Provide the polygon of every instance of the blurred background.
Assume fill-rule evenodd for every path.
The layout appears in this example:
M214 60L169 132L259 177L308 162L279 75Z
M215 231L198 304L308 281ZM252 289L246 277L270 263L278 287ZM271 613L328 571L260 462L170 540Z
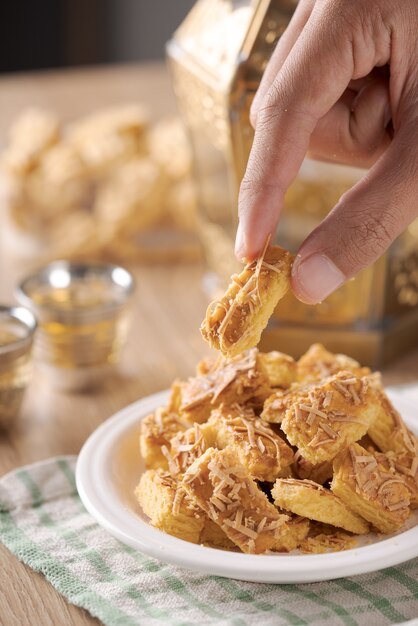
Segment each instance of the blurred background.
M0 293L11 293L17 275L23 275L32 267L58 259L114 262L124 264L201 264L208 298L218 296L238 266L232 250L237 226L237 195L253 140L249 114L251 103L271 54L292 16L297 0L17 0L0 3ZM315 307L303 305L290 294L282 302L266 332L264 349L280 346L283 351L299 356L313 341L321 341L334 351L348 352L363 363L382 364L418 342L418 225L412 225L379 261ZM364 173L360 170L306 160L286 195L276 242L294 253L340 198Z
M193 5L195 0L15 0L0 3L0 73L31 70L137 61L163 58L165 43Z

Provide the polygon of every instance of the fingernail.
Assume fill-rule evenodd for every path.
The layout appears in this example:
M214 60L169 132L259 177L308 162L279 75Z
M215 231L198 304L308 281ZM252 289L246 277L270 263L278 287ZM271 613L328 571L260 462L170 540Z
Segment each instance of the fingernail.
M299 298L304 302L311 304L320 303L329 295L345 282L346 279L344 275L328 256L322 253L316 253L304 258L299 255L296 257L293 268L293 276L296 281L295 290Z
M244 245L244 234L242 224L240 220L238 227L236 235L235 248L235 252L236 256L240 259L242 259L245 254Z

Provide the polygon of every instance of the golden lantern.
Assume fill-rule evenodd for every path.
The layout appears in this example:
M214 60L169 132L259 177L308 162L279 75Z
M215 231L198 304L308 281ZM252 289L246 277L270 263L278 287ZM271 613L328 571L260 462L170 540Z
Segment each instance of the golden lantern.
M232 253L237 223L237 199L239 184L244 173L253 138L249 117L251 103L273 49L288 23L296 5L296 0L199 0L166 46L178 107L188 129L194 155L194 170L200 208L200 235L205 251L208 268L217 279L219 287L223 288L230 275L238 267ZM313 342L322 342L331 350L345 352L376 368L418 344L418 220L395 242L383 257L317 306L304 305L290 295L281 302L262 338L261 349L278 349L298 357ZM306 160L299 175L287 193L276 241L294 253L305 237L323 218L340 197L361 175L360 171L335 165L319 164Z

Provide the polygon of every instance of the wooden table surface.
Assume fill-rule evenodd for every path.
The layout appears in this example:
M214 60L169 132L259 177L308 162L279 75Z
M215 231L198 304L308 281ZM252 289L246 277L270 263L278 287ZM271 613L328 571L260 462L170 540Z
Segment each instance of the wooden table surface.
M135 271L137 282L134 322L120 372L99 389L91 393L67 394L53 389L36 373L26 395L20 418L9 433L0 435L0 475L19 466L56 455L77 453L87 437L100 423L119 409L141 397L165 388L176 378L192 374L196 361L208 352L197 331L208 301L201 287L203 267L183 265L175 267L138 267ZM162 65L149 64L140 66L133 65L15 76L0 78L0 144L4 142L5 131L18 111L29 104L53 108L66 121L106 104L139 100L149 104L153 115L157 117L173 111L175 106L165 69ZM85 612L67 603L42 576L31 571L0 545L0 626L78 626L99 623ZM12 292L14 284L30 265L28 261L19 261L19 250L15 258L2 254L0 223L0 302L13 302ZM387 384L418 381L418 351L397 362L383 374Z

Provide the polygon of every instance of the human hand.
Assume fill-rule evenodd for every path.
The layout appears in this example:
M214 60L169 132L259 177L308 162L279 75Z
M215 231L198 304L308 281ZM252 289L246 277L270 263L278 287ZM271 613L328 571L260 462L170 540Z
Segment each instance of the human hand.
M342 196L330 213L302 244L294 263L292 274L292 288L300 300L312 304L320 302L348 279L382 255L391 243L418 214L418 0L300 0L289 27L281 38L273 54L253 103L251 114L255 135L246 173L241 184L239 199L240 222L237 234L236 256L254 259L260 252L268 235L275 231L282 206L284 194L296 175L306 154L325 160L335 161L371 168L355 186Z

